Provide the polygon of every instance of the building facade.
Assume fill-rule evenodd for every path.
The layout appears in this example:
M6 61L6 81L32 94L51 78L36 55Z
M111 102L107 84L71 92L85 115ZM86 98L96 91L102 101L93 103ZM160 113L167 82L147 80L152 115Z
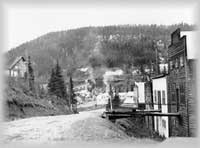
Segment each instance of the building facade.
M144 110L146 106L145 97L145 82L136 82L135 84L137 85L138 89L138 109Z
M195 66L194 68L195 61L193 57L191 56L195 49L190 45L194 43L191 42L191 37L192 31L188 32L185 34L180 31L180 29L175 30L171 35L171 44L168 49L168 66L169 64L168 70L169 74L168 75L168 90L169 108L169 112L178 112L180 113L180 117L170 117L169 122L170 123L169 136L195 136L196 118L195 108L196 109L195 103L196 105L195 88L196 88L195 83Z
M145 84L145 110L150 111L154 110L153 99L152 83L152 81L146 81ZM154 117L152 116L145 116L145 121L146 125L149 130L154 131Z
M168 107L168 97L167 80L168 80L166 75L159 75L153 78L152 79L152 83L153 89L152 87L153 93L153 106L154 110L160 110L162 114L163 113L167 113L169 112ZM154 116L154 131L158 132L160 136L169 137L169 117L167 116Z

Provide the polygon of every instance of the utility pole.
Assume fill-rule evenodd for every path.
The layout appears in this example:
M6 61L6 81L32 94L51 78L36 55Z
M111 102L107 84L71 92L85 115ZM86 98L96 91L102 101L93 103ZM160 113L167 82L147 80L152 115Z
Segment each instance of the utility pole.
M157 42L154 42L154 46L156 54L156 74L158 74L160 73L159 70L160 72L159 67L158 54L158 49L156 43Z
M158 55L157 47L155 45L156 57L156 74L158 74L158 56L157 53Z
M110 105L111 113L113 111L113 107L112 103L113 95L111 84L109 84L109 89L110 101Z

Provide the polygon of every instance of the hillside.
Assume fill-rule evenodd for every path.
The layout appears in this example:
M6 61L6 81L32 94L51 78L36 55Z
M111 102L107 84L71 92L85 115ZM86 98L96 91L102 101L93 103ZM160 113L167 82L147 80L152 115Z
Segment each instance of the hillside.
M62 99L56 99L53 97L47 96L44 98L40 96L36 96L39 94L35 94L28 90L28 88L25 83L21 82L22 81L18 82L12 80L8 80L8 84L5 89L5 96L4 101L5 105L4 106L5 120L12 120L26 118L37 116L48 116L64 114L70 114L69 108L67 107L66 102Z
M127 25L115 26L97 27L87 27L70 30L66 31L54 32L49 33L31 41L25 43L11 50L6 54L7 64L12 63L17 56L25 56L25 58L28 53L30 55L34 63L34 67L36 78L39 80L45 81L48 80L51 69L55 63L58 58L64 73L65 79L71 71L76 79L84 79L88 77L85 73L78 71L79 68L90 67L121 67L125 64L130 63L135 63L136 66L142 62L146 63L150 61L144 61L144 59L136 59L142 55L151 53L151 58L155 59L153 50L151 49L146 52L146 48L151 48L152 42L161 40L164 46L161 49L160 53L165 57L167 47L170 42L170 35L175 29L179 27L183 30L192 30L194 26L186 24L178 24L174 25L167 26L161 25ZM145 40L145 47L142 46ZM132 59L137 60L132 62ZM145 51L139 49L145 49Z

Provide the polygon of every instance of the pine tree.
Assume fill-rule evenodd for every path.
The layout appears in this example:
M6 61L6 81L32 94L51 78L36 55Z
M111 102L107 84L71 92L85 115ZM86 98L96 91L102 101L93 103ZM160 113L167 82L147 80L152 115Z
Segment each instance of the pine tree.
M28 83L29 89L30 91L34 91L35 90L34 85L34 73L31 62L30 57L29 55L28 58Z
M52 95L54 94L55 88L55 76L54 67L51 72L51 76L48 83L48 93Z
M57 97L65 99L67 94L66 92L66 88L64 80L62 75L60 66L59 65L58 60L56 65L55 68L52 69L52 71L50 79L48 85L48 90L49 94L57 96Z
M60 66L59 65L58 60L55 68L55 84L54 82L55 86L55 92L54 92L57 97L64 98L66 97L66 88L64 80L62 75Z

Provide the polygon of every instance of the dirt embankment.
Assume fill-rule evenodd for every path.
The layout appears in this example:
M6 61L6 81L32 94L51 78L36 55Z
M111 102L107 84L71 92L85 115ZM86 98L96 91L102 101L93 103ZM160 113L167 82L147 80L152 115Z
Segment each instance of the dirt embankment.
M5 89L4 98L4 110L5 120L12 120L25 118L37 116L49 116L54 115L69 114L72 112L70 112L66 102L62 99L49 97L43 98L39 97L35 94L29 91L25 86L17 84L13 82L12 81L12 85L8 85Z
M165 138L160 136L156 132L152 131L146 127L144 117L140 116L136 116L131 118L117 119L115 122L115 123L119 128L120 129L124 131L129 137L142 138L146 138L151 139L157 141L161 141L165 140Z

